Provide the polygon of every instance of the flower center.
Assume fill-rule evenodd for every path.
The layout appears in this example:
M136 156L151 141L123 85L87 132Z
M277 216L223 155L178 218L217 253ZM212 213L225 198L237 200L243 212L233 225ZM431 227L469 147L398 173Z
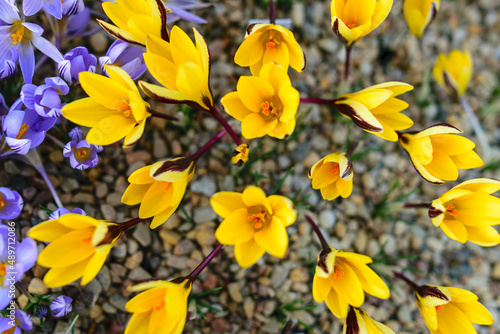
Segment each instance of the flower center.
M448 206L446 208L446 212L452 215L452 216L456 216L458 215L458 211L456 210L454 205L450 204L448 204Z
M275 40L273 35L271 34L267 43L266 44L266 48L272 53L274 53L276 51L275 46L281 44L276 40Z
M155 310L153 311L158 311L164 307L165 306L165 302L163 300L161 303L153 308Z
M7 265L3 263L0 263L0 283L3 287L3 284L5 279L6 273L6 269Z
M13 23L10 29L11 33L12 43L15 45L19 43L28 43L31 39L31 31L27 29L22 25L23 21L20 20Z
M334 265L334 274L333 272L335 279L339 280L344 274L337 265Z
M12 327L6 330L1 333L0 334L13 334L15 330L16 327L15 326L13 327ZM17 318L16 320L16 324L17 326Z
M442 313L443 309L442 311L443 308L442 305L437 305L436 307L435 305L436 313L438 314Z
M28 125L25 123L24 122L21 126L19 131L18 134L15 139L20 139L25 135L26 135L28 128L29 130L29 125Z
M132 111L129 105L126 101L122 101L120 105L118 107L118 111L122 112L125 117L128 118L132 113Z
M0 209L1 209L5 206L5 202L2 195L0 193ZM0 273L1 275L1 270Z
M343 21L348 28L351 29L355 27L356 27L356 21L357 19L354 15L349 22L348 18Z
M336 164L329 168L329 172L330 170L333 176L334 175L338 173L339 173L339 171L340 169L338 164Z
M257 231L263 228L267 222L269 222L270 218L271 218L267 211L264 207L260 206L255 206L257 207L253 207L248 210L249 215L247 218L249 222L253 223L255 231L256 230Z
M265 101L260 104L261 111L263 115L272 117L277 118L281 117L281 113L279 109L274 106L272 102L266 101Z
M86 238L81 239L81 241L84 245L85 244L91 243L93 235L94 235L94 232L88 232L88 237Z
M166 188L165 186L164 190L166 193L170 188L172 184L171 182L165 181L161 181L162 185L163 184L167 183Z
M82 162L88 159L90 153L90 149L86 147L82 147L84 148L79 148L74 151L74 155L77 161Z

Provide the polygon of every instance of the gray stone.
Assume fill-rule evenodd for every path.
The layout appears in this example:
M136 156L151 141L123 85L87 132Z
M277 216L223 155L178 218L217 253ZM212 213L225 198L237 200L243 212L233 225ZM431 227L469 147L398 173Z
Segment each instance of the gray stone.
M319 216L319 222L320 226L325 228L328 229L332 228L334 226L336 222L336 216L334 211L330 209L328 209L322 211Z
M145 224L139 224L136 228L133 233L133 237L144 247L148 246L151 244L152 238L151 233L151 229Z
M198 224L214 220L218 217L210 206L206 207L197 208L194 210L193 221Z
M147 280L152 278L151 274L149 273L141 267L140 266L131 270L128 276L128 278L134 281L138 281Z
M89 284L85 286L85 291L89 292L91 296L90 301L90 305L88 306L94 306L96 303L103 289L100 283L95 279L93 279Z
M191 253L198 248L196 246L190 239L183 239L176 244L173 251L174 255L186 255Z
M191 184L190 189L193 192L202 194L208 197L212 196L215 193L216 189L216 185L213 179L209 176L204 176L199 179L195 181Z
M109 303L116 308L122 311L126 312L125 305L128 301L128 299L121 295L121 294L117 292L113 294L109 300Z
M100 207L101 211L105 220L114 221L116 220L116 211L113 206L104 203L100 205Z

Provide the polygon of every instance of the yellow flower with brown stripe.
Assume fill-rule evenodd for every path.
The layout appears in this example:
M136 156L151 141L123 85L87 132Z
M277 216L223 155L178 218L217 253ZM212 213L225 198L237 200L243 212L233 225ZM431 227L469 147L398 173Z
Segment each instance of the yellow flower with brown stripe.
M440 0L404 0L403 5L403 15L411 33L417 37L421 38L425 30L428 26L434 19L436 16L440 6Z
M346 153L332 153L314 164L311 168L308 174L309 178L312 179L312 187L315 189L320 189L322 196L325 200L333 200L339 196L346 198L352 193L353 185L353 175L352 162L346 155Z

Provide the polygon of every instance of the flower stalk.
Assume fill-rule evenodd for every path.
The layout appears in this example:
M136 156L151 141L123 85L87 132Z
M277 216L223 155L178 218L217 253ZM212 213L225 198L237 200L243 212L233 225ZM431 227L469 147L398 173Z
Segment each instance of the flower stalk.
M208 265L218 254L222 249L225 246L219 243L210 253L187 277L191 283L192 282L198 277L198 276Z
M317 236L324 251L325 250L329 250L330 248L330 247L327 242L319 228L314 222L310 216L306 215L305 216L306 220L307 220L313 229Z
M300 102L303 103L308 103L321 105L325 105L332 106L333 104L333 100L322 99L318 98L300 98Z
M192 156L192 160L196 162L201 156L217 142L227 133L228 133L226 129L224 129L219 132L204 145Z
M482 127L478 119L467 100L465 96L460 96L459 100L466 114L477 137L482 148L483 157L486 163L490 162L491 156L491 148L488 142L488 140Z
M349 77L350 65L350 61L352 49L353 44L346 46L346 54L344 72L344 82L347 82Z
M403 208L423 208L428 209L431 205L431 203L405 203L403 206Z
M408 284L414 291L416 291L420 288L419 287L418 285L403 274L395 271L393 271L394 276L402 280Z
M147 111L154 117L165 119L171 121L179 121L179 119L177 117L168 115L160 112L158 112L152 109L148 108Z
M227 132L232 138L235 144L238 146L242 143L241 142L238 136L234 131L227 121L223 118L219 112L215 107L211 107L210 111L209 111L212 116L216 118L218 122L222 125Z
M275 7L274 0L270 0L269 3L269 19L271 24L275 24Z

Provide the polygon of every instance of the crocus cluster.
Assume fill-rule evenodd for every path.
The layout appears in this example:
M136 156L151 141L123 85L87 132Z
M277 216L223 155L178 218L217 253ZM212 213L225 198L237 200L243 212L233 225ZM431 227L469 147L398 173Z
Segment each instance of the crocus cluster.
M69 88L65 81L58 77L45 78L45 84L38 86L31 84L25 84L22 89L21 94L21 99L27 108L35 110L41 117L56 117L61 116L61 108L62 110L60 95L65 95L69 93Z

